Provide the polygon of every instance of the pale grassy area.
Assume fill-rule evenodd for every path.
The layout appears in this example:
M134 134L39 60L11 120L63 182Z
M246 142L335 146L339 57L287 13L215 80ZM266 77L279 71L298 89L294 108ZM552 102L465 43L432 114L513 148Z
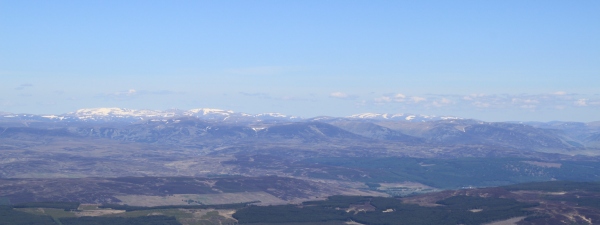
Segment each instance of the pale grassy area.
M361 190L347 189L348 190L341 191L340 194L342 195L361 196L366 196L385 197L389 197L389 195L385 193L374 191L365 190ZM305 199L308 200L310 199Z
M199 213L194 213L192 218L178 218L178 221L185 225L204 225L213 224L217 225L226 224L232 224L238 221L230 216L236 211L230 210L213 210L209 209L207 210L203 210Z
M528 164L537 166L547 168L559 168L563 165L559 163L542 162L536 161L521 161Z
M196 217L194 213L196 211L202 211L200 210L196 210L174 209L153 209L151 210L142 210L126 212L115 214L106 215L106 216L115 217L136 217L149 216L156 215L173 216L179 219L182 218L191 218Z
M398 183L380 183L380 187L377 188L378 190L383 191L390 193L391 192L397 195L407 195L415 193L423 193L436 191L440 190L420 183L414 182L400 182Z
M98 208L96 204L87 204L79 208L80 212L75 212L65 211L61 209L45 208L16 208L15 210L32 214L50 216L56 220L58 219L70 217L92 216L113 217L139 217L156 215L173 216L180 222L185 225L194 225L199 224L203 225L212 224L230 224L237 221L232 216L235 212L235 210L225 209L220 210L212 209L161 209L143 210L126 212L125 210L119 210Z
M23 166L0 171L4 177L13 178L69 178L102 177L147 176L197 176L211 174L231 174L231 166L220 162L236 159L231 156L221 157L211 157L203 155L212 149L199 149L171 148L163 149L157 146L133 142L125 142L107 139L60 137L54 137L50 139L38 139L31 137L24 137L20 139L2 139L2 145L13 148L0 152L0 165L17 163ZM58 155L65 155L97 159L92 162L78 160L69 160ZM162 160L156 161L143 155L154 155L163 157L169 162L165 164ZM39 160L49 163L40 165L35 162ZM28 157L23 157L26 151Z
M80 204L78 208L78 210L95 210L99 209L99 204Z
M345 224L352 225L365 225L354 221L347 221L349 222L345 222Z
M166 196L156 196L134 195L128 195L114 196L121 201L121 204L126 204L132 206L151 206L174 205L188 205L188 200L199 202L206 205L225 204L259 201L263 204L285 204L285 201L265 192L242 192L238 193L207 194L177 194Z
M214 210L220 213L218 214L222 216L223 216L223 217L235 220L232 216L236 211L237 210L229 210L226 209L222 210Z
M104 209L98 209L94 210L84 210L80 212L75 212L75 214L77 217L88 216L103 216L113 214L118 214L127 212L124 210L122 210Z
M64 211L63 209L47 208L15 208L14 210L30 213L38 215L47 215L52 217L55 218L76 217L76 214L72 212L68 211Z
M382 189L383 188L399 188L418 189L434 189L434 188L420 183L414 182L401 182L397 183L379 183Z
M590 156L600 156L600 151L599 151L596 149L589 149L575 150L571 150L567 152L561 149L554 149L550 150L544 149L539 150L538 148L537 152L549 153L553 153L569 155L573 156L577 155Z
M522 217L516 217L505 220L499 221L483 224L484 225L517 225L517 223L525 218L524 216Z
M152 210L142 210L136 211L126 212L119 214L112 214L106 216L117 217L137 217L158 215L171 216L176 217L179 222L185 225L193 225L200 224L204 225L209 224L221 224L225 222L229 223L237 221L232 216L235 212L235 210L226 210L204 209L154 209Z

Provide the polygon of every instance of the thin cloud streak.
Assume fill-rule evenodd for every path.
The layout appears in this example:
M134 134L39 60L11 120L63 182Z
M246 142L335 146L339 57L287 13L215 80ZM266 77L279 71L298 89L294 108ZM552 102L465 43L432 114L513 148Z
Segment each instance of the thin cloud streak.
M124 100L133 98L138 96L155 95L166 95L181 94L185 94L185 92L177 92L166 90L144 90L128 89L130 90L119 91L111 93L107 93L98 95L98 97L100 97L117 100Z
M23 90L27 88L33 87L33 84L29 83L25 83L23 84L22 84L15 88L15 90Z
M312 102L317 101L313 98L309 98L294 96L288 95L278 96L266 93L258 92L254 93L242 92L237 93L239 94L248 97L257 98L267 100L288 101L307 101Z
M462 107L471 107L475 109L523 109L527 110L550 109L563 109L571 107L591 107L600 106L600 99L596 96L588 96L560 91L552 93L538 94L489 94L477 93L466 95L436 95L412 96L400 93L394 94L385 94L374 98L369 102L374 105L385 105L392 104L428 108L439 108L459 106Z
M329 94L329 97L339 99L349 100L353 100L358 98L358 96L354 95L350 95L346 93L342 92L333 92Z
M250 67L242 68L228 69L224 71L227 73L239 75L270 75L282 73L289 70L290 69L286 67L276 66L260 66L256 67Z

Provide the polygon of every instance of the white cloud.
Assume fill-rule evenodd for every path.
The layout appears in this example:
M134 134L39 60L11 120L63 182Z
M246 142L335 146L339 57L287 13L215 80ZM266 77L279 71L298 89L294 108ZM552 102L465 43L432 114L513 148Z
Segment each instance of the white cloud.
M375 98L372 100L376 103L397 103L412 104L416 104L427 100L426 98L417 96L408 96L402 93L389 93Z
M178 94L182 94L186 92L175 92L167 90L155 90L157 91L143 90L130 89L128 90L120 91L101 95L98 97L106 97L115 99L120 100L131 98L138 96L153 95L165 95Z
M483 108L487 108L491 107L491 104L490 103L477 101L478 102L473 102L472 105L476 106L474 107Z
M387 96L380 96L382 97L378 97L373 100L377 103L384 103L391 102L392 100L392 98Z
M333 92L332 94L331 92L329 96L333 98L344 99L356 99L359 97L355 95L350 95L346 93L340 92Z
M453 102L452 100L445 98L441 98L443 99L433 101L432 104L433 106L437 107L441 107L452 104Z
M130 90L118 91L116 92L99 95L98 97L102 97L117 100L124 100L132 98L138 95L140 93L134 89L128 89Z
M332 92L334 93L330 93L330 97L339 98L347 98L348 96L348 94L340 92Z
M474 100L478 98L484 97L486 95L484 94L469 94L471 95L463 96L462 99L465 100L469 101Z
M3 100L1 104L2 106L7 107L13 106L16 105L15 103L7 100Z
M399 93L393 96L393 101L396 102L404 102L406 98L407 97L403 94Z
M520 108L527 109L536 109L537 107L537 105L521 105Z
M412 96L414 97L411 97L411 99L414 103L418 103L424 101L428 100L427 99L423 97L416 96Z
M287 95L281 96L273 95L268 93L256 92L239 92L239 94L244 96L268 100L289 101L314 101L316 100L312 97L305 97L291 96Z
M126 91L113 92L115 93L113 93L109 95L116 96L131 96L136 95L137 91L134 89L130 89Z
M393 103L398 104L410 105L416 107L435 107L439 108L450 107L456 107L478 109L516 109L532 111L547 110L562 110L571 107L581 107L585 106L592 107L600 107L600 97L592 95L584 95L572 93L568 93L563 91L558 92L537 94L471 94L467 95L437 94L431 94L423 96L414 96L402 94L387 94L373 99L371 103L379 105L389 104Z
M587 103L587 99L579 99L573 103L575 104L573 105L580 106L585 106L589 105Z
M527 99L516 98L512 98L512 103L515 104L538 104L540 101L536 99L527 98Z
M552 94L560 96L567 95L567 92L563 91L558 91Z

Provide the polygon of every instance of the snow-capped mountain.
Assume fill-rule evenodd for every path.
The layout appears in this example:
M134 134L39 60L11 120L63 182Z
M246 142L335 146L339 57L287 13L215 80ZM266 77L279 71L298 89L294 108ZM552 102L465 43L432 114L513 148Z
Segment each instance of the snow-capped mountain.
M230 110L213 109L209 108L200 108L196 109L192 109L185 112L183 114L187 116L198 116L215 115L230 116L235 113L234 112Z
M346 118L357 119L361 119L384 120L389 120L404 121L421 122L438 120L461 119L463 119L458 117L438 116L425 115L407 114L398 114L378 113L364 113L360 114L357 114L349 116Z
M116 117L118 118L135 117L149 118L154 117L171 117L175 116L175 113L155 110L136 110L132 109L112 108L90 108L88 109L80 109L74 112L68 113L66 115L77 117L80 119L91 119L99 117Z
M39 120L62 121L79 121L92 122L123 121L133 122L143 120L165 120L178 117L194 117L209 121L244 122L279 121L298 121L303 119L301 117L289 116L279 113L268 113L254 114L240 113L228 110L205 108L201 108L186 110L173 109L164 111L158 110L143 110L119 108L86 108L59 115L44 115L22 114L13 114L9 113L1 114L0 117L5 120Z
M83 122L107 122L111 121L128 122L133 122L147 120L157 121L166 120L179 117L193 117L209 121L218 121L238 123L259 122L280 122L303 121L304 117L290 116L275 112L269 113L251 114L219 109L205 108L199 108L187 110L172 109L168 110L145 110L118 108L86 108L63 114L57 115L12 114L8 113L0 114L0 119L4 120L25 121L29 120L50 121ZM448 117L408 114L368 113L362 113L349 116L345 118L353 119L387 120L421 122L438 120L461 119L457 117ZM333 117L318 117L324 119ZM318 120L318 118L313 118L313 120Z

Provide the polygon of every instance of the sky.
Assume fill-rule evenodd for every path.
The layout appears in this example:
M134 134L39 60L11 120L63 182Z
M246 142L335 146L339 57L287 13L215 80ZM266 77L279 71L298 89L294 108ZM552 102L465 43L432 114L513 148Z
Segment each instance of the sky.
M0 111L16 113L61 114L82 108L113 107L136 109L171 109L216 108L248 113L276 112L304 117L325 116L346 116L359 113L408 113L469 118L491 121L600 121L600 1L503 0L499 1L309 1L149 1L34 1L0 0Z

